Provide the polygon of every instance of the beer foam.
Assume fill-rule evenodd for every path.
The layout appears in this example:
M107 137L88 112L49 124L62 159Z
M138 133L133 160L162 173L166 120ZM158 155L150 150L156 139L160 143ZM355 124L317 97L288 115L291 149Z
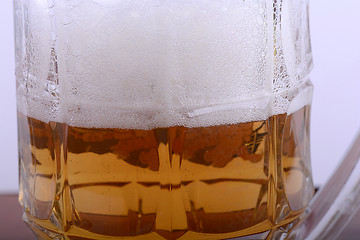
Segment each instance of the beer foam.
M17 58L21 64L17 65L18 97L18 110L28 115L46 122L51 121L64 122L73 126L131 128L145 129L178 125L194 127L263 120L274 114L291 113L309 103L311 89L307 77L312 64L307 21L307 0L291 0L273 5L271 0L187 0L183 1L163 0L136 0L48 1L33 0L16 3L15 10L26 10L28 18L16 32L21 32L17 39Z

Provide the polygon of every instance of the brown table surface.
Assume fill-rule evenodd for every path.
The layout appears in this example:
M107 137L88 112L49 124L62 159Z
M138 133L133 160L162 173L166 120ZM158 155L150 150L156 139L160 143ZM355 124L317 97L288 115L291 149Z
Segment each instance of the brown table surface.
M27 227L22 221L22 211L21 207L18 202L17 195L0 195L0 240L34 240L35 238L31 231ZM341 234L338 240L360 240L360 212L358 212L356 216L352 219L351 223Z

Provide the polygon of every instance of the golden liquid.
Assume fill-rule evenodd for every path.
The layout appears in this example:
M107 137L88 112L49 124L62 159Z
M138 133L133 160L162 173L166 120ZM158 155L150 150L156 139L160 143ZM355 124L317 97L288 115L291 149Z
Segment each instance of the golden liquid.
M252 239L276 239L288 235L291 230L299 221L306 205L313 194L309 152L309 107L304 108L289 116L285 114L271 117L267 120L233 125L194 128L174 127L149 130L105 129L72 127L62 123L53 122L47 123L19 114L20 201L25 211L24 218L39 239L224 239L252 235Z

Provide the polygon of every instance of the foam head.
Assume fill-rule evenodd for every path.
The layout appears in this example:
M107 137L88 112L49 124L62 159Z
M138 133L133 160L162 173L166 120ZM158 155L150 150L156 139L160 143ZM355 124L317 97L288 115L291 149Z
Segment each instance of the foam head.
M23 24L17 24L17 57L21 63L17 67L19 110L40 120L65 122L71 125L93 127L148 128L176 125L201 126L250 121L264 119L273 114L289 112L293 107L308 104L308 95L301 100L293 100L304 86L311 64L311 56L307 20L307 0L272 1L268 0L239 1L235 0L187 0L183 1L165 0L137 0L49 1L31 0L16 2L16 11L26 11L26 17L16 19Z

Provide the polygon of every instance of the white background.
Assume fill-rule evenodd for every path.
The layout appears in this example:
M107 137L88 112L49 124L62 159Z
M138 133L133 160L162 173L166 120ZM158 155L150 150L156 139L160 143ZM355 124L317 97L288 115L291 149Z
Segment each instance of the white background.
M315 67L311 75L315 88L312 111L311 134L313 173L315 182L318 186L324 183L346 152L350 144L360 130L360 0L310 0L310 16L313 52ZM15 94L14 63L12 0L1 1L0 12L0 164L0 193L7 193L16 192L18 188L18 173L16 119Z

